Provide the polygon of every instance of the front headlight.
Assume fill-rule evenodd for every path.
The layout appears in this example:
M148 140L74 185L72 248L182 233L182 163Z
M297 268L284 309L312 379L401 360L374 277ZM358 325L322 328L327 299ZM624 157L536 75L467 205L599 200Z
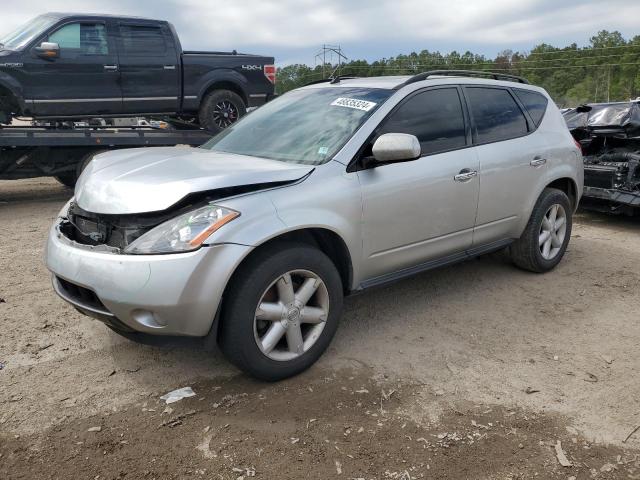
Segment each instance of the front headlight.
M125 249L125 253L132 254L152 254L185 252L198 249L211 234L227 223L239 216L239 212L215 205L209 205L181 215L163 223L144 234L133 242Z

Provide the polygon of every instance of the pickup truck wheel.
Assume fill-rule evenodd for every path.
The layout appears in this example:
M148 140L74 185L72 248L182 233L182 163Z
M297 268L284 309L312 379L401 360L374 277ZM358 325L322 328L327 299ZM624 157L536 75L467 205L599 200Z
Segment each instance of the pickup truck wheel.
M323 252L303 244L291 243L280 243L258 252L240 267L227 288L226 300L223 305L219 341L222 350L228 359L246 373L264 381L276 381L298 374L311 366L327 348L337 329L343 298L341 278L334 264Z
M216 90L206 95L201 105L199 115L199 121L201 126L214 134L218 133L235 122L246 113L246 106L242 98L237 94L228 90Z
M100 153L106 152L107 150L94 150L81 156L77 162L75 170L64 172L54 177L59 181L59 182L66 186L70 188L74 188L77 181L83 171L93 158Z
M69 172L65 172L55 176L55 179L67 187L72 188L74 188L77 179L75 171L71 171Z
M0 110L0 125L5 124L3 125L8 125L11 123L12 117L10 113L3 111Z
M565 193L553 188L547 188L542 193L537 201L525 230L520 238L510 246L510 254L513 261L520 268L539 273L547 272L555 267L561 260L566 250L571 235L572 225L572 210L570 201Z

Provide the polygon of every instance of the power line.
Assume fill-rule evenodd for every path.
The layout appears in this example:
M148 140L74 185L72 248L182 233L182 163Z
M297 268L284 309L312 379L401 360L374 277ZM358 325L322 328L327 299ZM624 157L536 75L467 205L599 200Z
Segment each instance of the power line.
M557 50L544 52L532 52L526 55L528 56L535 55L542 55L562 53L575 52L580 52L598 50L620 49L623 48L640 48L640 44L630 44L628 45L615 46L607 47L587 47L572 49Z
M559 66L537 67L524 67L520 69L529 71L534 70L561 70L573 68L596 68L611 67L631 65L640 65L640 62L621 62L619 63L593 64L589 65L571 65ZM357 70L377 68L385 68L385 72L399 72L408 70L407 68L389 67L383 65L375 66L352 66L346 65L342 68L345 70ZM509 72L514 70L510 68L498 68L484 69L472 69L480 72L499 71ZM298 78L301 80L320 76L322 78L322 72L315 72ZM419 65L426 69L435 67L439 67L442 65L435 64L431 65ZM421 70L425 72L429 70ZM409 73L404 75L410 75Z
M604 67L630 65L640 65L640 62L621 62L619 63L611 63L582 65L569 65L559 66L555 65L551 66L533 67L519 67L515 66L510 68L501 68L496 66L496 63L490 64L497 67L487 69L476 69L479 71L491 71L496 70L500 71L525 70L543 70L556 69L577 68L600 67ZM361 66L355 65L356 66L345 65L343 69L365 69L382 68L387 71L402 71L409 70L409 67L399 67L384 65ZM414 65L421 68L429 68L446 66L455 68L461 66L476 66L480 64L446 64L437 63L433 64L426 64Z
M618 46L604 47L590 47L558 49L552 51L538 52L529 52L529 53L517 51L512 51L513 56L514 55L530 56L549 55L576 52L580 53L584 52L606 50L615 49L636 48L640 48L640 43L635 44L631 44ZM465 55L466 53L470 53L477 56L468 50L461 54L461 56ZM459 53L456 49L455 51L449 52L449 54L454 52ZM418 56L421 53L415 52ZM440 53L438 52L429 52L432 53Z
M464 63L460 63L450 59L443 58L441 62L423 64L419 63L411 63L406 65L398 64L393 61L390 63L374 65L354 65L344 64L342 68L368 69L375 68L381 68L389 70L415 70L419 68L446 67L479 67L484 66L495 67L500 64L495 61ZM532 64L537 65L541 62L556 62L563 61L576 62L584 60L592 60L600 58L613 58L622 56L627 54L615 54L611 55L599 55L569 58L560 58L548 60L521 60L509 63L510 67L518 69L527 69L521 65L528 65ZM537 68L544 69L552 68L556 65L550 65ZM588 67L592 65L572 65L576 67ZM633 64L632 62L620 63L626 65ZM640 55L640 50L637 54ZM566 67L566 64L561 67Z
M490 61L466 63L460 63L450 58L446 58L442 57L442 62L427 64L423 64L411 63L404 66L401 62L397 65L395 60L390 60L390 63L366 66L356 65L354 67L369 68L382 68L388 66L399 66L401 68L412 68L416 67L441 65L444 66L474 66L487 65L489 66L496 65L496 61ZM587 60L591 60L601 58L614 58L623 56L629 54L624 54L602 55L592 56L572 57L541 60L522 60L510 61L510 65L515 66L526 64L536 64L542 62L574 61ZM640 56L640 49L636 54ZM345 68L349 67L348 63L345 67Z

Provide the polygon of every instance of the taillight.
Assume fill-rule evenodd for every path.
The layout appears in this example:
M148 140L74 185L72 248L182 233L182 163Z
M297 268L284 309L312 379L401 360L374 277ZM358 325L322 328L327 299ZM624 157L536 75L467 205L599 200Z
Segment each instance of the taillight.
M583 154L583 151L582 146L579 141L574 138L574 142L578 149L580 150L581 154Z
M265 65L264 68L264 74L271 83L274 84L276 83L276 69L275 65Z

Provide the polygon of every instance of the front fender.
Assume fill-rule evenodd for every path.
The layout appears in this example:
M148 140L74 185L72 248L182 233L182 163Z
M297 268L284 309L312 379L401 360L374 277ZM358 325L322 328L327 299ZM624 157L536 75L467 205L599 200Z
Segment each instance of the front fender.
M342 240L352 260L352 283L348 288L353 289L361 282L362 246L362 209L360 185L356 174L344 172L345 166L336 162L331 162L317 167L313 173L303 180L289 185L220 201L219 205L242 212L240 216L213 234L208 241L212 243L235 243L255 247L259 246L270 240L290 232L311 229L320 229L332 232Z
M20 107L21 111L25 111L26 104L25 104L22 85L20 83L15 77L10 74L10 69L7 67L0 67L0 87L3 87L9 91L14 97L17 101ZM3 57L0 62L0 66L4 63L5 59Z
M245 195L220 201L215 204L240 212L240 216L235 219L212 234L204 243L209 245L231 243L255 247L285 231L287 227L278 215L274 205L271 201L267 191Z

